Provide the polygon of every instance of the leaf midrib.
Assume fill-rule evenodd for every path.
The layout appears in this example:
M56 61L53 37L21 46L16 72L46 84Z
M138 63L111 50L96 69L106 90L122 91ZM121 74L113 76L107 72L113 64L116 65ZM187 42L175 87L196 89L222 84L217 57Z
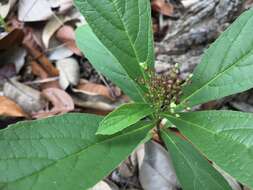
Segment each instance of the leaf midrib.
M113 2L111 2L115 11L116 15L121 19L119 19L124 29L123 31L124 31L130 43L132 49L135 55L135 57L138 65L139 64L141 63L136 49L132 41L126 26L124 22L124 20L120 15L119 11L118 10ZM139 91L143 91L142 87L138 85L137 88L138 89L138 94L140 94L143 101L146 102L146 100L143 96L141 92L139 92ZM87 3L96 10L97 14L98 12L104 19L108 21L107 17L106 19L98 10L97 12L96 7L92 6L91 3L87 0ZM139 0L138 1L138 16L140 13ZM139 68L140 73L142 73L139 65L136 66ZM140 31L139 29L138 32L136 36L137 36L137 38ZM145 61L147 61L148 57L148 55L146 59ZM113 23L111 23L111 24L116 27ZM125 14L121 15L124 16L124 15ZM120 49L119 46L118 48ZM109 49L108 51L110 52ZM124 52L123 49L122 51ZM116 58L115 55L114 57ZM127 73L129 76L128 72ZM130 75L129 77L131 78ZM138 19L140 19L139 17ZM113 54L112 52L111 54ZM150 26L149 27L150 29Z
M71 154L65 156L60 159L56 160L52 163L44 167L37 171L35 171L30 174L26 176L21 177L12 181L4 182L5 183L11 182L12 183L23 180L24 179L30 177L39 173L42 172L48 168L52 167L53 166L57 163L61 161L69 158L70 157L74 156L79 155L88 150L88 149L97 145L109 142L117 138L118 138L125 136L133 134L131 133L136 133L147 128L151 126L151 124L145 124L145 125L135 130L133 130L129 132L125 133L121 135L115 136L109 139L103 140L93 144L89 145L82 149Z
M222 75L228 71L234 66L238 64L244 59L249 56L249 55L252 50L253 49L249 49L245 54L234 63L228 67L226 68L221 72L214 77L212 79L205 83L198 89L183 99L179 105L177 106L179 107L188 100L204 88L217 79ZM231 48L232 46L239 37L241 34L241 33L246 25L250 22L252 17L253 17L253 14L248 20L244 26L244 27L241 28L239 33L238 35L233 42L230 47L228 51L227 50L227 54L228 52ZM224 62L225 56L228 57L225 55L223 60Z
M117 8L116 8L114 3L112 1L111 4L112 4L115 11L115 12L120 19L119 19L124 29L123 31L124 31L129 41L131 46L136 58L137 62L140 63L140 60L138 56L137 52L131 39L129 33L125 24L123 21L123 20L119 13ZM96 12L100 14L104 19L110 22L110 21L101 14L100 13L100 12L95 9L97 8L93 6L89 1L90 0L87 0L87 3L96 10ZM112 22L111 24L116 27L118 26L115 26ZM138 31L137 36L139 32L140 31ZM138 8L139 10L139 5Z
M119 71L115 69L114 68L113 73L120 75L121 77L130 81L131 83L132 84L133 84L136 89L136 91L139 96L140 98L141 96L141 98L145 103L145 100L143 96L140 91L140 90L133 79L129 76L127 72L126 73L124 69L121 65L119 61L112 53L112 52L109 51L102 42L98 39L99 43L101 43L101 45L106 52L112 57L116 60L115 61L119 63L118 66L124 71ZM84 42L83 41L79 41L79 43L84 44ZM78 37L77 40L79 39Z
M168 117L172 117L170 118L176 119L189 124L201 129L208 132L209 133L213 135L216 135L217 133L215 133L205 128L201 127L201 125L196 124L189 121L184 120L174 117L170 115L165 115ZM248 150L250 148L246 145L247 144L241 143L232 138L228 136L223 136L221 133L221 138L231 140L231 141L237 143L235 144L241 145ZM241 177L239 177L238 180L241 180L243 183L248 184L249 184L248 181L249 180L245 180ZM219 133L223 132L221 131L219 132L218 133ZM228 172L227 170L226 172Z
M165 130L164 133L170 140L174 145L175 147L182 156L186 161L187 164L191 169L192 170L195 177L193 178L197 179L196 176L195 170L193 169L191 165L188 161L185 156L181 151L176 145L174 142L169 136L166 132ZM202 182L201 184L203 185Z
M184 154L181 150L176 144L173 139L171 139L167 133L165 133L167 132L163 130L165 134L175 146L175 147L183 157L186 161L189 166L192 170L194 174L196 180L197 179L202 185L206 185L204 184L203 184L201 180L199 180L197 176L198 176L197 171L195 171L195 170L191 165L190 161L188 161L188 160ZM215 181L217 180L214 180L213 176L209 174L210 173L204 171L198 167L199 169L209 175L211 179L212 179L214 183L219 184L217 185L221 187L222 190L222 186L217 182Z
M166 117L170 117L174 119L179 120L185 123L189 123L187 124L192 125L205 131L213 135L221 134L220 136L226 139L228 139L232 141L232 142L236 142L237 144L242 145L247 149L248 149L248 145L247 147L246 144L241 143L238 141L237 141L234 139L225 135L222 135L222 132L224 131L219 131L216 133L212 131L207 129L208 128L202 127L200 127L202 126L195 123L193 123L189 121L174 117L170 115L166 115Z

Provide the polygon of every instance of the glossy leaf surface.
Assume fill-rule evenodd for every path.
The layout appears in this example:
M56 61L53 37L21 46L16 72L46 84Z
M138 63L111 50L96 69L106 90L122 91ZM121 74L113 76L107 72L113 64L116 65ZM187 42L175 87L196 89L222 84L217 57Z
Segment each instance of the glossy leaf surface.
M87 189L91 187L106 176L138 146L146 137L148 132L152 126L144 123L140 123L134 126L130 129L114 136L104 137L96 137L95 133L102 118L94 115L74 114L69 114L31 122L23 122L15 124L0 132L0 149L5 151L0 154L0 190L41 190L48 189L52 190Z
M138 86L129 76L119 62L115 57L99 40L92 31L88 24L84 26L80 27L76 30L77 42L78 46L89 60L95 69L112 81L119 87L133 100L139 102L143 102L141 91Z
M209 161L204 158L190 143L182 139L171 132L167 130L162 130L162 137L168 149L171 153L172 160L176 171L177 176L183 189L186 190L204 190L202 189L209 190L231 190L230 186L219 172L215 170Z
M76 0L75 2L76 6L85 17L92 30L101 42L113 55L119 62L133 80L135 80L142 76L142 72L140 66L141 63L145 63L152 68L154 61L153 38L151 22L150 0Z
M118 132L134 124L145 117L150 115L155 111L148 104L134 103L128 103L130 104L125 104L109 114L103 119L97 132L97 134L106 135L110 135Z
M244 91L253 87L253 79L252 75L253 65L253 37L252 33L253 23L253 9L245 12L217 39L206 52L201 63L197 67L193 74L192 83L184 89L182 98L181 99L181 105L186 104L187 106L191 106L203 103L220 98L236 93Z
M229 111L205 111L201 112L180 113L180 117L165 115L172 123L178 127L183 134L185 136L200 150L211 160L215 162L220 167L239 181L246 184L251 187L253 187L253 138L253 115L250 113L245 113Z

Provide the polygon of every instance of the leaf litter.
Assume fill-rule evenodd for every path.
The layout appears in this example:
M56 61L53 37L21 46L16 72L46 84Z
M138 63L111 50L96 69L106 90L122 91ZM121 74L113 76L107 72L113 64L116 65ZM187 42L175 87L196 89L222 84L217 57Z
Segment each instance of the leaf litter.
M88 64L82 64L87 61L85 57L77 47L75 43L74 29L81 24L86 24L85 20L74 7L72 0L50 0L46 1L30 0L8 0L0 3L0 17L3 18L6 24L0 26L4 30L0 32L0 57L1 61L0 70L0 116L9 117L19 117L28 119L35 118L42 118L74 111L93 113L98 113L105 115L123 103L130 100L114 85L105 79ZM105 180L96 185L92 190L116 190L125 185L131 189L142 189L147 190L160 189L165 186L169 190L179 189L179 186L169 156L164 154L165 150L159 143L151 142L140 148L125 162ZM161 38L167 29L164 23L167 17L175 19L176 12L173 1L159 0L152 0L153 18L153 27L156 39ZM197 0L182 0L182 4L187 8L195 4ZM235 190L239 189L238 183L228 176ZM133 178L135 179L132 185Z

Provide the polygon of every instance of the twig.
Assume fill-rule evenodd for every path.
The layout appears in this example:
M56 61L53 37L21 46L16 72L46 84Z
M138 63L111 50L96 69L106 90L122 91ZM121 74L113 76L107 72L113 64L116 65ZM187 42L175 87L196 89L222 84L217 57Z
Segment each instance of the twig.
M43 79L32 81L28 81L23 84L27 84L26 85L38 84L50 82L59 80L59 77L50 77L52 78Z
M106 86L109 90L113 98L114 98L118 97L116 95L109 84L108 83L104 77L100 72L98 72L99 76L102 81Z

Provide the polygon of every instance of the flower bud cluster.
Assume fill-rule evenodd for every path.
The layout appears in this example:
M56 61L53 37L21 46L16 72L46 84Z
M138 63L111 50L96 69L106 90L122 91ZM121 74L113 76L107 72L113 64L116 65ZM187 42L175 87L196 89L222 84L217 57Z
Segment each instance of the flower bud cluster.
M142 79L138 81L143 85L147 86L148 90L148 93L146 94L146 98L158 112L167 110L173 112L175 106L181 102L178 101L180 101L179 97L181 96L182 92L182 86L184 86L190 80L183 80L180 76L179 68L177 64L171 68L167 73L161 74L156 74L155 71L147 70L146 71L148 76L146 80Z

